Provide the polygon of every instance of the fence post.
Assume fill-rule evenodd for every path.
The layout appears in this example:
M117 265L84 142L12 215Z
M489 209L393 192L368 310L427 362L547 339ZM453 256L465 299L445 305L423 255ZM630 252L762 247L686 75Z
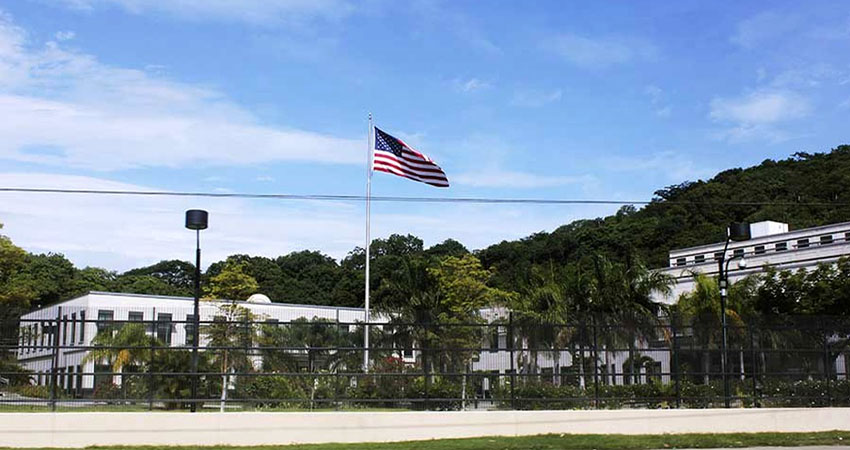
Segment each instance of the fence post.
M758 377L758 361L756 349L755 335L754 330L754 325L749 325L750 343L752 363L752 387L753 407L760 407L758 395L757 379Z
M150 358L147 372L148 390L148 401L149 411L152 411L153 407L154 391L154 381L152 373L155 355L155 338L156 334L155 329L155 324L154 320L156 316L156 308L153 306L150 324L151 334L149 350L150 354Z
M516 374L515 359L514 340L513 313L509 311L509 318L507 338L507 343L510 355L510 359L511 381L510 380L511 409L516 409L516 399L515 394Z
M592 317L591 320L593 343L594 369L594 407L599 410L599 368L598 361L599 363L598 351L597 326L595 317Z
M51 362L51 387L49 396L51 411L55 412L56 410L57 393L58 373L60 333L62 328L61 322L62 308L60 305L57 309L57 314L54 328L53 329L52 355Z
M829 360L830 361L828 342L827 328L825 325L825 319L821 319L821 326L823 342L824 371L824 375L826 382L826 390L828 406L832 406L832 398L831 387Z
M677 338L678 331L676 326L677 318L677 314L675 313L671 317L670 329L672 337L671 356L671 361L673 365L671 370L674 380L676 399L676 408L681 408L681 385L680 387L681 374L679 358L679 341Z
M424 391L424 402L423 407L425 411L429 410L430 382L428 358L429 336L429 323L427 320L424 324L425 337L422 350L423 356Z

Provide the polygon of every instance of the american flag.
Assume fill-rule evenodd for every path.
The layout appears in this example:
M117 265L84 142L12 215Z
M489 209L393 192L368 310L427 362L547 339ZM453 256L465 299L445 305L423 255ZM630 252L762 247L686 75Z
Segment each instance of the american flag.
M382 171L438 187L448 187L449 183L446 175L441 168L425 155L408 146L401 140L390 135L375 127L374 132L374 151L373 170Z

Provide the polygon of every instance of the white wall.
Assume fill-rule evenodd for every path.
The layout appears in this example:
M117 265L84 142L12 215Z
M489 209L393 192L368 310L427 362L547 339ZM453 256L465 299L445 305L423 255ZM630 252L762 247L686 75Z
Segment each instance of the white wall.
M717 409L526 411L456 412L224 413L0 413L0 444L11 447L59 447L165 445L199 446L226 445L279 445L299 443L323 443L382 442L491 436L520 436L553 433L588 434L626 434L769 432L811 432L850 429L850 408L789 408L785 409Z

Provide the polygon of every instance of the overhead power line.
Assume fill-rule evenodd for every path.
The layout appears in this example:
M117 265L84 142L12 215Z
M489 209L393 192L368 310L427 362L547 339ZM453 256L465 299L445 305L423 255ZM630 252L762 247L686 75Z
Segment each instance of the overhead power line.
M371 196L371 201L384 202L429 203L511 204L570 205L647 205L653 203L673 205L726 206L850 206L850 203L828 202L776 202L754 201L729 201L709 202L675 201L666 200L660 201L600 199L560 199L461 197L414 197L392 196ZM50 194L96 195L171 197L241 198L252 199L331 201L349 201L358 202L366 200L366 196L362 195L300 194L225 193L203 192L116 190L33 188L0 187L0 192L15 193Z

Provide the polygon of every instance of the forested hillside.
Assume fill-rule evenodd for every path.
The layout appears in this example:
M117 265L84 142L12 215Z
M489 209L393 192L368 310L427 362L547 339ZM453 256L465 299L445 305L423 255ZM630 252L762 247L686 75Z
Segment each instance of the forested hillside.
M708 181L687 182L657 190L651 204L639 209L629 205L623 207L614 215L602 218L575 221L548 233L538 233L518 241L505 241L476 252L484 265L496 270L496 282L501 287L509 286L525 275L531 266L551 262L562 264L593 254L603 254L613 259L622 259L631 252L653 267L666 267L668 250L720 241L724 238L725 228L730 221L749 221L774 220L788 223L792 229L796 229L850 220L850 146L842 145L827 153L798 153L783 161L766 160L758 166L725 170ZM727 203L749 203L769 202L773 205L731 205ZM824 203L818 206L806 205L812 203Z
M732 220L775 220L789 223L792 229L850 220L850 146L844 145L825 153L798 153L782 161L767 160L755 167L726 170L708 181L688 182L658 190L652 203L639 209L627 204L611 217L575 221L550 232L542 232L517 241L505 241L474 252L485 268L492 270L491 286L508 291L514 291L527 280L534 266L563 268L592 256L601 255L612 261L642 260L651 267L665 266L668 249L720 241L723 237L725 225ZM77 268L61 254L36 255L21 251L7 239L3 239L0 259L0 306L4 313L42 306L93 290L173 295L191 295L192 264L180 261L167 261L121 273L98 268ZM244 255L235 255L211 265L203 276L207 285L229 267L238 268L237 279L245 275L256 281L257 289L277 302L360 306L362 302L364 250L357 247L340 262L318 252L307 250L273 258ZM451 240L425 249L422 240L412 236L400 234L373 241L373 287L378 302L388 292L384 281L401 268L421 263L432 268L440 258L469 254L461 243ZM771 205L746 205L754 202L767 202Z

